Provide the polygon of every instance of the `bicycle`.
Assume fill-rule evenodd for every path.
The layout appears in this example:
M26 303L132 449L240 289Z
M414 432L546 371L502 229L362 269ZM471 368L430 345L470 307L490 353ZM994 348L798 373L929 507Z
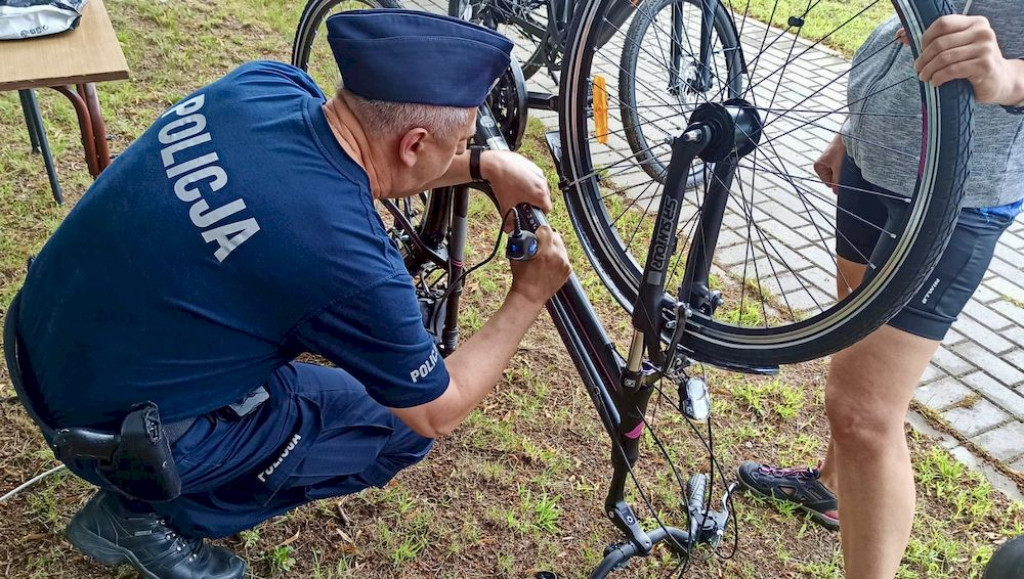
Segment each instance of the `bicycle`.
M448 0L447 4L437 0L410 0L407 6L459 17L506 34L517 44L512 54L520 63L524 80L528 80L543 67L552 81L545 84L546 91L523 90L523 107L541 110L557 111L558 97L550 91L557 82L568 30L577 2L570 0ZM636 91L628 88L628 79L636 76L636 68L642 60L637 39L642 37L659 11L667 9L673 12L674 37L683 38L687 19L684 3L669 4L668 0L645 2L618 3L608 13L598 45L602 46L621 31L634 13L641 16L633 19L621 47L622 57L620 65L628 74L620 78L621 113L625 123L624 134L640 164L653 178L664 179L667 162L651 152L659 148L652 143L673 131L660 127L655 135L645 134L646 124L629 112L636 109ZM742 75L737 73L744 67L734 22L728 17L722 0L713 0L716 7L709 43L699 47L679 45L670 55L676 71L667 81L669 89L692 111L698 104L697 95L717 92L719 79L727 77L730 94L738 95L742 86ZM361 4L373 8L401 8L400 0L321 0L307 4L302 20L309 29L318 29L327 15L337 8L348 8ZM312 49L318 35L307 32L297 35L293 52L300 67L315 70L321 66L330 69L332 62L308 62L308 55L317 53ZM699 159L687 179L687 187L697 186L703 178ZM727 70L726 75L712 74L711 68ZM699 9L701 0L689 0L688 4Z
M649 57L663 66L670 82L653 86L634 76L623 85L616 68L609 83L594 80L608 73L598 66L619 61L605 54L625 32L619 27L606 39L605 17L621 0L592 0L580 5L568 30L565 71L560 80L559 131L547 135L570 220L598 276L630 316L634 332L625 349L610 339L575 275L546 305L612 443L612 475L603 510L625 539L609 546L591 577L604 577L663 542L680 555L679 574L685 571L697 543L719 544L728 531L733 486L727 486L718 509L710 508L714 473L724 480L710 440L710 400L706 382L691 369L698 361L737 371L771 374L782 364L804 361L837 351L877 328L912 297L934 266L949 237L960 202L970 147L972 92L968 84L920 85L920 114L906 122L921 123L922 143L917 179L911 196L892 200L905 208L896 219L879 227L884 241L868 260L869 273L859 288L833 303L796 308L787 294L809 289L779 282L781 301L763 287L754 255L754 280L747 279L745 257L741 277L729 288L713 274L715 253L737 209L751 238L742 248L748 257L758 249L776 274L776 265L801 278L756 219L758 159L762 178L774 175L803 205L807 219L825 214L816 204L827 200L802 183L818 178L795 173L773 143L800 129L843 132L822 120L835 115L872 115L865 110L819 109L806 103L834 86L829 77L816 89L804 87L793 97L778 99L787 66L821 42L795 48L812 6L787 20L797 35L744 21L736 27L734 9L726 11L740 48L746 25L764 37L755 57L736 55L751 66L714 67L705 58L694 76L681 75L674 55L684 53L680 32L698 26L700 47L709 47L722 4L704 0L658 0L645 25L662 45L660 60L642 36L632 58ZM469 187L434 190L404 202L382 204L382 213L414 279L427 326L445 355L458 346L458 305L468 269L464 265ZM685 127L669 140L664 170L650 174L629 145L606 138L623 130L622 118L601 118L601 100L616 86L646 90L630 113L647 125L671 116L685 118ZM708 422L711 469L684 482L646 416L655 391L692 424ZM508 149L526 122L524 77L514 64L493 90L489 104L479 108L477 142L493 149ZM677 482L686 528L665 525L633 472L645 433L665 456ZM914 48L929 24L951 7L938 0L892 0ZM330 0L312 0L299 23L292 63L304 68L313 61L309 51ZM663 96L661 90L700 91L705 74L716 77L718 90L692 109ZM625 498L626 482L632 478L657 525L646 531ZM686 197L685 179L695 158L701 160L706 178L702 189ZM772 49L779 41L789 46L786 58L771 74L757 78L758 66L771 66ZM531 207L517 209L522 228L533 231L546 222L543 215ZM687 6L701 9L691 25L677 20ZM747 296L761 301L748 320ZM657 14L668 14L664 33ZM777 72L775 87L763 86ZM603 161L604 154L618 154L617 160ZM740 74L746 88L734 90ZM642 180L624 188L626 178Z

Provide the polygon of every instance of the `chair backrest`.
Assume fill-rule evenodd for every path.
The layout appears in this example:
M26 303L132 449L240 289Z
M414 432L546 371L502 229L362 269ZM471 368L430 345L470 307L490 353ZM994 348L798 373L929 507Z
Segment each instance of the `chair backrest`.
M29 364L23 343L18 330L20 319L20 300L21 296L20 291L12 301L5 316L3 335L5 358L9 375L19 400L33 420L42 430L47 440L52 440L53 434L52 423L38 394L39 390Z

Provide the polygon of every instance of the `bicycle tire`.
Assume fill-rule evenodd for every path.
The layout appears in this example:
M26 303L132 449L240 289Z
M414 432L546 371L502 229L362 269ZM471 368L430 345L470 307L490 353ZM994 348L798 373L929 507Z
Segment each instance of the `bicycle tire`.
M661 158L652 152L655 148L649 141L643 130L645 124L637 113L635 82L637 66L641 56L642 40L657 14L672 4L674 0L656 0L651 8L641 8L637 10L626 33L619 68L624 74L619 77L620 113L625 137L641 168L652 178L663 181L667 170L668 149ZM742 75L736 74L743 66L738 49L739 40L725 13L716 11L714 30L721 44L730 87L730 98L738 98L742 89ZM691 188L703 183L704 173L702 163L697 162L692 166L686 182L686 187ZM652 127L666 135L671 134L662 126ZM699 0L686 0L691 4L699 6Z
M793 316L784 327L742 327L743 309L739 309L740 326L698 312L688 319L683 344L693 359L728 365L734 368L753 368L800 362L833 353L869 334L901 309L914 295L936 264L950 236L963 194L972 134L973 94L967 82L954 82L938 88L921 83L922 145L919 176L905 215L893 232L890 255L847 297L809 317ZM585 252L599 276L614 297L628 312L632 312L642 268L642 256L632 255L613 224L604 200L613 193L602 192L602 181L607 180L594 169L594 153L589 140L588 95L595 58L595 23L615 0L599 0L579 7L571 28L560 90L561 98L559 116L568 213ZM915 51L924 30L939 16L953 12L950 3L940 0L892 0ZM667 293L664 301L671 309L675 299Z
M334 8L343 3L347 5L353 4L352 0L309 0L305 6L299 20L293 42L291 64L303 70L309 71L309 60L313 45L319 34L319 29L325 18L331 13ZM375 8L401 8L401 4L395 0L361 0L358 4L364 4L366 9Z
M375 206L383 224L394 244L404 256L410 275L414 277L432 273L434 266L425 258L429 253L437 252L444 243L443 239L424 239L418 234L424 229L430 203L430 192L425 192L418 195L396 200L375 200ZM353 0L310 0L306 5L299 21L293 45L291 64L309 73L328 96L332 95L341 75L325 42L318 42L325 19L340 6L346 10L353 5ZM362 0L361 4L367 8L401 8L396 0ZM426 245L415 248L411 245L414 239ZM433 224L428 227L432 231L444 229Z
M461 18L479 24L486 26L508 36L516 45L516 57L520 60L524 78L527 80L545 66L544 44L547 40L547 35L538 40L531 33L524 31L521 27L507 23L500 26L490 22L482 21L478 16L481 11L481 6L488 4L493 5L495 10L501 10L496 5L496 0L449 0L448 7L448 15ZM547 28L547 17L545 13L543 25ZM504 28L512 28L512 36Z

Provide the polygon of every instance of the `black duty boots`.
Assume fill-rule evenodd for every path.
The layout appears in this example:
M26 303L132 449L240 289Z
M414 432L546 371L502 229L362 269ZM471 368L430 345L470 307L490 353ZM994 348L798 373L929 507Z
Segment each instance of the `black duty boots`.
M204 544L203 540L183 537L166 524L165 520L155 513L135 511L113 491L100 490L72 519L66 530L66 537L77 548L92 559L107 565L130 564L146 579L239 579L244 576L245 562L228 549Z

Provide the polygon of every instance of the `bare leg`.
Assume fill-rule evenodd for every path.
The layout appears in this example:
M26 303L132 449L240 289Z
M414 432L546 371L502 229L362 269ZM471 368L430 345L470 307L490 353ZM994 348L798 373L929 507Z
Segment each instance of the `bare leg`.
M915 504L914 480L904 429L904 420L914 389L940 342L919 337L888 326L884 326L863 340L833 356L826 387L826 410L831 428L833 471L837 474L840 509L842 546L847 575L850 579L893 579L910 536Z
M838 300L845 299L850 293L860 285L866 272L867 266L837 256L837 275L836 279ZM828 451L821 467L819 481L834 493L838 488L838 477L835 465L834 444L830 436Z

